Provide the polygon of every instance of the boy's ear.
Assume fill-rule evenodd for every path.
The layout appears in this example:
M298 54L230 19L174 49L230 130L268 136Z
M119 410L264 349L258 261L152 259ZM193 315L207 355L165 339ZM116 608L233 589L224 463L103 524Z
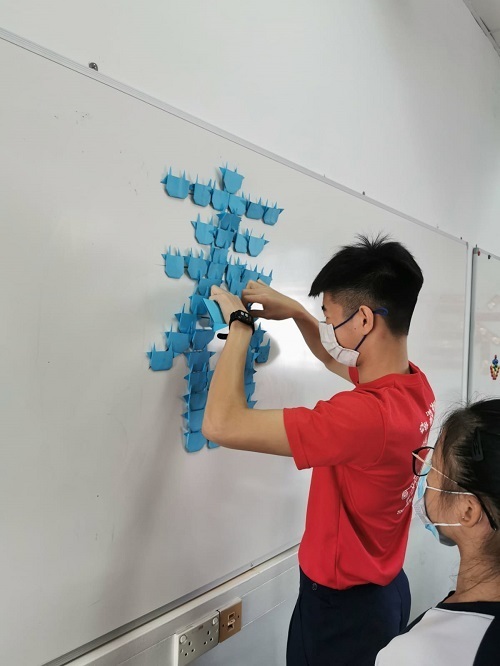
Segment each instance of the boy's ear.
M374 317L373 312L371 308L365 305L361 305L359 309L363 317L363 326L368 326L370 331L373 327L374 321Z

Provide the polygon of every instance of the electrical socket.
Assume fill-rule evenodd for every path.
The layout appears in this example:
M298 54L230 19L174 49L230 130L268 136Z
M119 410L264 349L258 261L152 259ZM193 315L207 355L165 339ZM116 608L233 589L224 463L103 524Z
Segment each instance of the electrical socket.
M191 625L175 635L174 648L174 662L175 666L185 666L201 655L208 651L217 645L219 641L219 611L215 611L201 620L195 625Z
M242 626L242 603L241 599L236 599L229 605L219 610L219 643L221 643L240 631Z

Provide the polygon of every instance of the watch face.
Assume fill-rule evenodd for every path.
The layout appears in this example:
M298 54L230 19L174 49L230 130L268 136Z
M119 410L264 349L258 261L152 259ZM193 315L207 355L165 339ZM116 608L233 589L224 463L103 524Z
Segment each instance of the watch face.
M250 314L242 310L239 310L232 313L230 317L230 325L233 321L237 320L250 326L254 331L255 329L253 319Z

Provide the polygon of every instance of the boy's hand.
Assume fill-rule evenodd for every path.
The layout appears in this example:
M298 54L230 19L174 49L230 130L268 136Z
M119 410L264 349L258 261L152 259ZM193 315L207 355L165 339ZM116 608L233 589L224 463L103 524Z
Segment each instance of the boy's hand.
M241 310L246 311L246 308L239 297L220 287L212 286L210 299L218 303L223 315L225 322L229 323L230 316L234 311Z
M242 293L242 300L245 305L252 304L258 304L262 305L263 309L248 310L257 317L262 317L266 319L278 320L282 320L293 317L299 314L303 308L298 302L273 289L262 281L249 281L247 286Z

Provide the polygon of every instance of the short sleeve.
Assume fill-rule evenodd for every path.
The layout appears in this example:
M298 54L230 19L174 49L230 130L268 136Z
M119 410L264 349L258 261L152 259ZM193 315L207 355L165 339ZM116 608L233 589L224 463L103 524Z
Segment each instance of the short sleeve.
M360 468L366 468L376 463L383 451L385 443L385 426L380 407L376 398L370 394L354 390L337 394L331 400L319 402L312 410L304 407L284 409L284 422L290 447L298 469L345 464Z

